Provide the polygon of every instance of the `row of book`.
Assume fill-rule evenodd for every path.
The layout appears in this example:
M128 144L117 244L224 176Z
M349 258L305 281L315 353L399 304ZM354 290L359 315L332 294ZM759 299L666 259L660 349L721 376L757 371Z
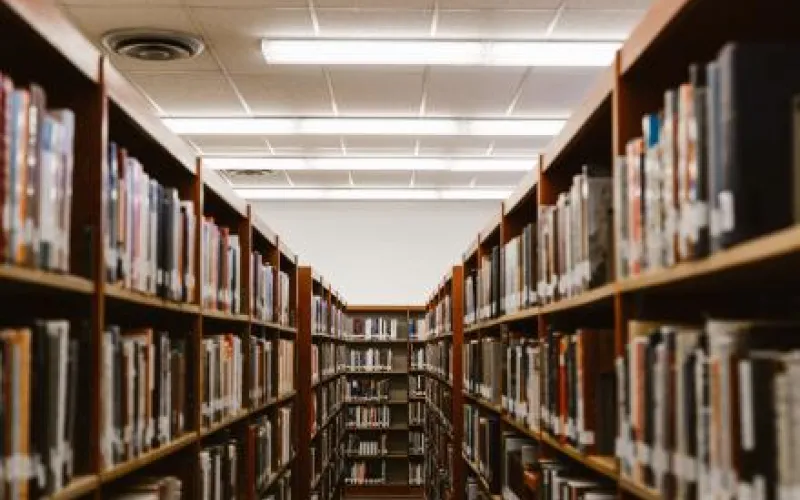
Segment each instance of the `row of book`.
M619 426L617 448L622 474L669 496L685 498L706 498L713 495L746 498L790 498L798 488L797 465L800 461L800 436L796 431L800 413L800 345L797 322L782 321L709 319L703 326L634 321L628 324L630 340L623 355L616 360Z
M252 288L250 299L251 300L250 309L255 319L271 322L277 322L279 309L278 298L280 294L276 295L276 279L280 284L289 277L283 278L286 273L280 272L268 262L266 261L264 256L258 251L251 252L250 270L251 274Z
M204 337L202 341L203 365L203 391L201 405L202 424L206 427L230 417L234 416L243 411L242 397L244 360L241 339L233 334L221 334Z
M409 340L420 340L426 338L428 334L427 335L428 328L426 325L426 321L424 317L418 317L416 318L410 318L408 322L408 336Z
M104 240L107 279L111 283L118 283L125 288L175 301L190 301L194 300L195 274L195 247L196 215L193 201L181 201L177 189L165 186L147 174L143 165L135 158L129 156L126 149L112 142L108 148L108 159L104 176L105 185L103 190L105 211Z
M331 334L331 324L330 326L331 317L329 313L329 303L326 296L313 295L311 299L311 332L314 334Z
M240 461L243 454L242 443L236 438L227 438L218 443L206 446L200 451L199 456L200 479L199 484L199 499L204 500L215 500L223 498L237 498L241 493L240 489L245 487L238 482L242 472L243 465Z
M391 425L392 417L391 409L389 405L379 405L377 406L348 406L346 409L346 415L348 427L363 428L386 428Z
M284 464L288 463L295 453L292 436L293 405L283 405L274 414L269 416L265 415L258 418L248 425L247 434L254 451L255 479L255 488L259 494L263 493L266 487Z
M241 250L239 236L232 233L229 228L217 225L212 217L204 217L201 224L201 252L202 303L205 308L237 314L242 313L240 297L241 297Z
M409 453L414 454L421 454L425 452L426 446L426 436L424 432L419 432L413 431L409 433Z
M510 314L539 303L539 299L537 283L537 262L535 256L537 240L537 225L531 222L523 228L520 234L511 239L503 246L501 263L503 268L502 283L502 308L499 314Z
M294 341L283 339L273 341L255 337L250 337L250 396L251 406L255 407L265 404L274 398L288 394L294 390L294 370L295 364Z
M348 366L345 368L349 371L391 371L393 366L392 362L393 358L393 352L391 348L359 348L351 347L348 351Z
M344 370L347 365L347 350L346 346L333 344L328 342L320 344L312 344L311 349L311 370L312 383L317 383L322 378L331 376L339 371Z
M462 362L464 381L464 387L467 392L481 396L489 402L498 406L502 404L503 384L503 376L505 352L505 346L501 340L492 338L485 338L480 340L472 340L462 346Z
M369 460L367 461L351 461L349 468L349 474L345 479L345 484L356 485L368 485L385 484L387 480L386 460Z
M186 333L171 335L166 332L157 332L149 328L124 330L116 326L109 326L104 333L102 343L102 357L100 387L101 399L100 429L101 469L109 468L116 464L130 460L153 448L164 445L182 434L186 428L185 418L188 413L187 382L187 358Z
M48 109L45 91L37 83L18 88L7 75L0 74L0 137L2 144L0 159L0 204L5 215L0 223L0 250L3 262L52 271L65 272L70 271L70 239L74 154L75 116L70 109Z
M35 320L30 327L0 328L0 436L0 485L0 498L36 498L54 493L64 487L74 475L77 450L81 444L76 436L78 403L77 396L78 387L86 381L81 379L81 365L88 364L78 339L80 334L71 331L71 324L65 320Z
M431 406L434 413L438 413L447 427L452 428L452 392L451 387L435 379L428 378L426 381L426 397L427 403Z
M181 480L174 476L153 476L138 479L136 482L122 486L115 492L110 494L109 498L113 500L139 499L156 500L181 500L183 498L183 484Z
M426 418L426 410L427 406L424 402L418 401L410 401L409 404L409 423L412 425L424 425Z
M371 456L379 456L388 454L387 437L386 433L379 436L377 440L373 439L365 439L355 434L348 434L346 453L350 455Z
M501 467L502 445L501 436L501 424L499 415L484 411L472 404L466 404L463 408L463 431L464 435L463 450L465 457L475 465L489 486L491 491L500 491L502 474Z
M435 307L428 310L425 316L423 324L425 328L420 337L424 339L452 332L452 303L450 294L446 294L439 299Z
M354 317L352 320L352 328L349 338L362 340L393 340L398 338L401 324L401 320L397 318L387 317Z
M410 363L410 369L415 370L425 370L425 350L424 346L418 345L413 345L411 350Z
M327 427L319 431L311 442L310 453L311 472L310 479L312 483L316 480L318 475L326 472L323 468L338 461L345 462L337 459L344 456L344 443L343 439L346 434L345 422L343 413L338 413Z
M361 379L355 378L346 380L347 392L347 402L376 402L385 401L390 399L390 380L386 379Z
M425 386L427 377L420 375L415 375L411 374L408 379L409 383L409 396L412 397L425 398Z
M793 147L798 127L793 118L796 108L793 101L800 92L800 73L792 62L800 58L798 45L777 44L729 43L720 50L717 58L706 64L694 64L688 70L687 82L664 93L663 110L642 117L642 136L627 142L625 156L618 159L615 171L615 214L619 231L616 235L618 276L623 277L673 265L678 262L702 257L744 241L788 226L798 221L798 191L793 181L797 167ZM749 166L765 162L777 166L767 172L761 172ZM764 129L763 123L769 123L773 134Z
M318 387L311 399L311 404L310 411L313 424L312 430L315 430L323 426L330 416L336 412L344 401L344 393L345 387L343 378L337 378L334 382Z
M409 485L414 486L420 486L424 484L425 469L423 464L415 463L409 463Z
M613 200L611 172L607 166L595 165L584 165L580 174L574 176L569 190L558 195L555 205L540 205L538 217L538 249L539 267L537 287L540 302L548 302L577 295L612 279L611 268L613 261L613 227L612 208Z
M439 341L426 344L425 348L424 363L424 369L449 380L453 371L452 360L452 344L447 341Z

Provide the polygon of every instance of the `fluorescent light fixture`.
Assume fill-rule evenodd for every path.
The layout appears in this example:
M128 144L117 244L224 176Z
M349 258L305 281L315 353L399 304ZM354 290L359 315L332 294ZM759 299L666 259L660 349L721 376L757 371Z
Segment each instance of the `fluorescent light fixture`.
M416 188L396 189L367 189L353 188L331 189L279 188L239 188L235 190L238 195L248 200L354 200L391 201L406 200L410 201L439 200L505 200L513 190L509 188L491 189L420 189Z
M560 119L461 119L437 118L342 118L338 117L318 118L273 117L267 118L222 118L163 118L164 123L175 133L183 135L338 135L447 136L506 136L529 137L554 136L559 133L566 120Z
M454 40L352 39L319 39L283 38L283 39L262 39L262 52L267 64L322 65L374 65L477 66L602 67L610 65L621 43L609 41L502 41Z
M490 172L526 172L532 170L539 160L530 158L497 158L493 157L465 158L398 157L345 157L323 158L273 157L208 157L203 159L203 166L215 170L264 170L287 171L314 170L337 171L437 171Z

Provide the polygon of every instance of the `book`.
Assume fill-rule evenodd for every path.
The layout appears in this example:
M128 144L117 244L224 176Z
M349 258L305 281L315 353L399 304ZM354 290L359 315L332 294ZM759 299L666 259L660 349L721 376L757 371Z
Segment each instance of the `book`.
M202 367L203 392L201 400L201 413L203 426L208 427L215 423L237 415L243 410L243 355L241 339L234 334L218 334L204 337L202 343L203 362Z
M210 309L238 314L242 312L240 300L241 285L239 269L241 254L238 236L231 233L229 228L216 225L213 218L205 216L201 222L202 274L203 281L202 290L203 306Z

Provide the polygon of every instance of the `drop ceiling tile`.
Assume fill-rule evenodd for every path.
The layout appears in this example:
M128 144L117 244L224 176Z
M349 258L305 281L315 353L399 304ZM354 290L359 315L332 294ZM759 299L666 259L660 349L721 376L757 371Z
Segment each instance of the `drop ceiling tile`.
M254 155L269 155L270 151L266 143L266 138L261 136L247 135L190 135L185 138L199 148L202 154L229 155L245 154Z
M527 172L474 172L475 186L476 188L487 187L516 187Z
M88 6L84 5L64 6L67 15L90 40L103 50L101 39L106 32L116 29L142 27L177 30L195 34L199 34L185 10L178 7L161 6L144 8L128 5L120 6L110 6L104 4ZM217 70L218 66L207 50L196 57L188 60L161 62L146 62L112 54L111 61L115 66L123 70L159 71L164 70L176 71L197 70Z
M231 76L239 91L255 114L274 115L332 115L333 111L328 90L323 71L318 67L291 67L286 66L270 68L264 74L252 75L235 74Z
M411 178L411 173L407 171L352 171L352 177L356 187L363 188L386 188L405 187L409 186Z
M476 174L472 172L428 171L417 171L415 174L415 186L421 188L464 188L469 187L471 180Z
M555 9L559 7L563 0L439 0L439 9L527 9L531 10L542 9Z
M380 136L348 136L343 139L348 155L359 156L410 156L414 154L415 144L415 139L406 137Z
M193 16L225 68L232 74L255 74L268 72L272 69L266 64L261 51L261 40L266 37L284 37L288 36L307 37L314 35L314 28L309 9L229 8L206 8L198 7L191 9Z
M303 8L308 6L307 0L182 0L186 5L191 6L224 7L253 7L276 8Z
M552 34L553 38L568 39L603 39L624 40L644 14L644 10L601 10L565 9L555 26Z
M484 155L491 144L492 140L490 138L480 137L456 136L441 136L437 137L426 137L420 138L420 155L443 156L477 156Z
M647 9L651 4L653 0L566 0L566 7L569 9L579 9L602 10L606 9L627 10L640 10Z
M422 93L424 70L420 67L337 67L329 68L334 93L340 113L344 115L375 115L414 116L418 115Z
M421 10L358 9L316 9L320 31L319 36L326 37L356 37L360 38L377 37L387 37L391 38L400 37L417 38L429 36L430 32L432 15L430 11Z
M429 71L426 116L504 116L524 73L524 68L493 68L490 72L483 68L436 67Z
M513 111L514 116L567 117L576 105L580 104L602 70L598 68L533 68L524 82L522 92Z
M259 187L282 188L286 188L290 187L285 174L281 171L260 172L248 171L223 171L222 175L228 179L234 187Z
M339 138L334 136L269 136L268 141L277 155L293 155L297 156L322 154L325 155L341 155L341 150Z
M434 4L434 0L335 0L315 0L314 4L318 9L331 8L361 8L365 9L369 8L374 9L383 8L392 9L425 10L433 9Z
M245 111L235 93L231 87L221 74L213 73L182 72L178 73L149 73L137 72L129 75L132 81L140 87L159 107L167 116L206 116L243 115Z
M61 0L58 2L65 5L86 6L95 6L112 7L138 5L154 6L175 5L181 5L182 1L180 0Z
M496 137L493 141L492 155L497 156L532 157L543 152L552 139L552 137Z
M288 174L295 187L305 187L309 188L322 187L328 188L341 187L350 187L348 173L345 171L289 171Z
M444 10L440 12L436 35L437 37L448 38L534 38L545 36L549 24L555 16L555 10Z

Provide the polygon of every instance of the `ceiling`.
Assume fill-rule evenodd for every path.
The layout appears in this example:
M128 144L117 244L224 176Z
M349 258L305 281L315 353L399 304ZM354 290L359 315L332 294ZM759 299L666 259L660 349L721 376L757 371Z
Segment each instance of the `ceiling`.
M195 59L161 63L137 61L113 55L111 60L147 97L157 114L164 117L378 117L513 118L566 118L592 84L600 68L568 67L309 65L267 65L260 49L263 37L342 38L386 38L498 40L623 40L651 2L647 0L65 0L59 3L82 31L97 44L104 33L115 28L146 27L172 29L199 34L208 48ZM497 157L529 159L531 167L552 136L475 135L349 134L188 134L183 136L200 154L217 157L371 157L376 164L368 170L273 169L266 159L261 170L225 172L234 187L295 188L323 188L511 189L525 173L497 171L490 160ZM382 170L380 157L474 157L486 159L484 171Z

